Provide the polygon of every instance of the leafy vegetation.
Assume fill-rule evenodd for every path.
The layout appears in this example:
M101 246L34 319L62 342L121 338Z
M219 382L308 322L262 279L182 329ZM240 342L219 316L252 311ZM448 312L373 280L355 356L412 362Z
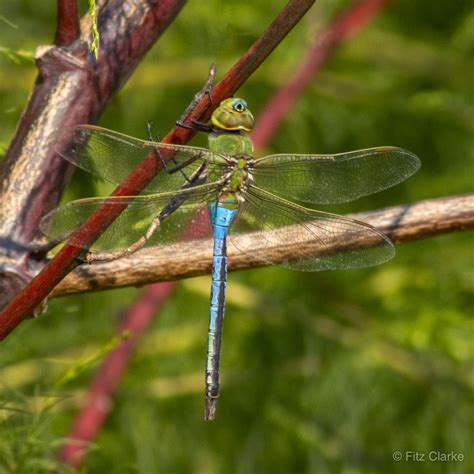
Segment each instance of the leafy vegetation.
M400 245L394 261L372 269L303 275L275 267L230 274L223 351L223 384L216 422L203 423L203 377L210 277L183 281L144 339L114 399L112 413L85 462L82 472L307 473L463 473L473 471L473 327L469 312L469 296L474 286L472 238L462 233ZM419 155L424 165L416 176L392 190L329 210L344 213L466 192L472 188L474 103L473 98L474 6L468 1L399 0L334 54L282 125L270 148L274 152L338 152L386 144L401 146ZM134 288L51 300L46 314L22 324L0 347L0 473L47 472L56 467L55 450L64 441L85 389L103 355L114 346L115 327L121 311L140 293ZM102 117L100 125L144 138L146 120L153 119L158 133L166 133L204 81L210 63L215 60L222 74L272 19L284 2L189 2ZM30 59L36 46L50 43L55 33L55 3L6 0L2 4L0 38L0 68L0 144L8 143L34 82L36 70ZM256 116L273 92L297 66L312 38L347 1L320 0L239 94L247 99ZM463 453L464 462L393 461L394 451ZM66 199L107 193L111 188L76 173ZM205 146L205 137L197 137L194 142Z

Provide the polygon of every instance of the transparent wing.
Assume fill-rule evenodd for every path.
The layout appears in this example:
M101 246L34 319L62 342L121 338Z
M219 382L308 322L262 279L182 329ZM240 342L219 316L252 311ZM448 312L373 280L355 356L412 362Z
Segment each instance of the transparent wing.
M45 216L40 223L40 229L51 241L62 241L70 237L73 232L79 227L101 206L106 206L110 208L127 206L112 223L109 227L105 228L99 239L89 249L93 252L106 252L126 249L144 235L155 217L160 216L161 222L154 235L147 243L147 247L204 237L210 234L210 225L202 216L197 219L199 209L205 209L207 202L216 198L216 194L219 186L216 182L172 193L164 193L147 196L95 198L77 200L56 208ZM89 247L79 240L72 238L71 244L82 248ZM209 229L204 231L205 225Z
M145 141L102 128L90 125L78 125L58 129L53 136L55 143L55 149L64 159L104 180L117 184L121 183L135 168L144 158L151 154L156 158L157 167L161 165L160 155L168 164L168 170L176 170L170 174L162 170L147 186L141 194L172 191L180 188L187 182L185 176L189 178L198 170L205 166L207 170L214 171L213 175L220 175L218 171L225 165L225 158L204 148L183 146Z
M242 206L237 219L231 228L230 239L233 245L243 252L259 260L272 264L279 264L299 271L313 271L365 267L382 263L395 256L395 249L388 237L380 231L366 223L336 215L305 208L279 198L252 185L244 194L245 201ZM291 242L291 253L288 247Z
M380 147L333 155L271 155L260 159L256 161L253 173L256 184L263 188L292 199L323 204L347 202L385 189L401 182L416 172L420 166L420 162L417 156L406 150L394 147Z

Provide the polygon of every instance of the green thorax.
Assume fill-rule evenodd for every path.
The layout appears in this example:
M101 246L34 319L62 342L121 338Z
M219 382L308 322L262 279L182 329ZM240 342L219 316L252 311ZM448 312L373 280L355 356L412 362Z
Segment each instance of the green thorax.
M219 200L220 204L228 208L233 208L237 207L238 202L236 194L242 183L247 179L248 174L245 168L246 157L253 157L253 144L248 134L236 133L209 134L209 147L211 151L225 155L230 157L234 157L238 159L234 166L228 186L227 191L219 196Z
M213 113L211 117L211 123L216 131L209 135L209 147L211 151L229 156L248 155L253 156L253 145L249 133L253 130L254 122L253 116L249 109L245 100L238 98L230 98L222 101Z
M249 135L241 133L221 133L217 134L213 133L209 135L209 148L211 151L229 156L235 156L244 154L246 155L253 156L253 145Z
M242 185L249 177L246 164L248 158L252 158L254 149L249 133L253 130L254 119L248 108L245 100L237 98L230 98L221 102L219 106L214 112L211 118L211 122L216 131L209 135L209 149L214 152L227 157L235 158L238 161L234 162L225 160L229 167L230 174L228 183L224 191L220 194L218 199L219 205L229 208L233 208L237 207L238 203L237 195ZM211 180L215 177L210 176Z

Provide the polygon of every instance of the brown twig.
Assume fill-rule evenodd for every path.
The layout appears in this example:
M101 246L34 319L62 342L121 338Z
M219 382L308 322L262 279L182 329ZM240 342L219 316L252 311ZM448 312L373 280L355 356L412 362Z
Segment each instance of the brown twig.
M191 242L139 251L132 256L112 262L88 266L82 265L64 279L51 295L56 296L128 286L139 286L158 281L168 281L197 276L210 273L212 262L212 243L206 240L198 242ZM395 242L401 242L419 239L454 231L474 228L474 193L422 201L417 203L392 207L380 210L355 214L349 216L368 223L384 232ZM305 247L301 241L288 239L288 245L284 248L270 248L267 255L278 262L308 254L308 244L310 253L316 254L322 250L317 242L307 242ZM229 271L263 266L266 264L252 258L252 240L248 239L244 254L229 246ZM339 246L340 242L326 242L323 251ZM186 260L177 260L176 255L187 255Z
M294 0L289 2L275 19L267 30L213 89L213 103L210 104L207 97L199 102L186 120L198 119L207 120L220 101L234 93L258 67L295 25L316 0ZM4 338L24 319L32 314L34 310L48 295L57 284L77 265L84 254L84 250L67 243L38 275L12 300L0 315L0 339ZM91 245L114 220L126 206L114 206L114 210L104 204L71 236L71 240L80 241L87 245ZM116 196L135 195L148 184L161 169L161 164L151 155L143 160L112 194ZM185 143L194 135L193 131L180 127L176 127L163 138L163 143Z
M314 45L308 52L292 78L288 81L274 94L259 115L252 138L256 149L265 147L298 98L313 78L316 72L341 43L354 35L369 22L385 7L389 4L392 0L359 0L340 13L330 25L321 32L318 32L314 41Z

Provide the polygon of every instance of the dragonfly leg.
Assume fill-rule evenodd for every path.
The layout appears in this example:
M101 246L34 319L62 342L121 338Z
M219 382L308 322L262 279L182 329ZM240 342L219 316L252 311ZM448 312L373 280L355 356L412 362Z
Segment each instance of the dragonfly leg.
M158 135L153 135L152 129L153 125L153 121L152 120L148 120L146 124L147 134L150 141L155 142L159 142L161 141L161 137Z
M60 239L53 240L49 240L45 237L40 237L32 241L29 246L29 250L34 254L46 254L56 246L63 241Z
M212 132L214 129L214 127L208 125L200 122L198 122L193 119L191 125L184 122L185 119L201 100L206 94L208 97L208 102L204 112L210 107L213 101L212 92L213 83L216 73L216 66L213 62L210 67L208 77L203 87L194 97L190 104L181 116L176 122L176 125L188 129L202 131L208 133Z
M119 251L112 252L94 253L90 252L86 255L84 259L85 263L91 264L93 262L101 261L101 262L114 260L120 258L128 256L134 253L138 250L144 247L147 242L154 233L161 223L160 214L154 218L152 222L143 236L127 248Z
M212 90L213 86L212 84L215 78L216 72L216 67L215 63L211 63L207 79L202 89L196 94L191 102L185 111L180 117L179 121L183 121L186 116L191 112L202 99L207 94L209 101L205 110L211 105L212 101Z
M190 183L190 180L187 176L182 169L194 161L197 157L192 160L193 161L188 160L180 165L176 161L174 157L171 158L171 161L175 164L175 168L170 168L167 163L162 157L158 147L156 149L156 153L164 169L167 174L172 174L177 171L182 175L186 182ZM147 131L150 141L154 141L158 142L161 140L157 137L154 137L152 131L152 121L147 121Z
M84 262L91 264L92 262L105 261L109 261L124 257L129 256L144 247L164 219L173 213L187 198L186 192L180 196L170 200L157 216L155 216L144 235L126 249L113 252L90 252L84 257ZM207 178L205 171L206 167L204 162L193 174L190 178L189 182L183 185L182 189L192 188L192 186L202 184Z
M191 120L191 125L185 123L178 120L175 125L181 126L180 127L192 130L199 131L206 133L211 133L217 131L216 127L213 126L202 122L200 122L194 119Z
M211 63L211 64L206 82L202 90L200 91L201 95L198 99L199 100L201 99L203 94L209 95L208 96L209 101L208 108L213 101L212 92L213 85L212 84L215 78L217 68L215 63Z

